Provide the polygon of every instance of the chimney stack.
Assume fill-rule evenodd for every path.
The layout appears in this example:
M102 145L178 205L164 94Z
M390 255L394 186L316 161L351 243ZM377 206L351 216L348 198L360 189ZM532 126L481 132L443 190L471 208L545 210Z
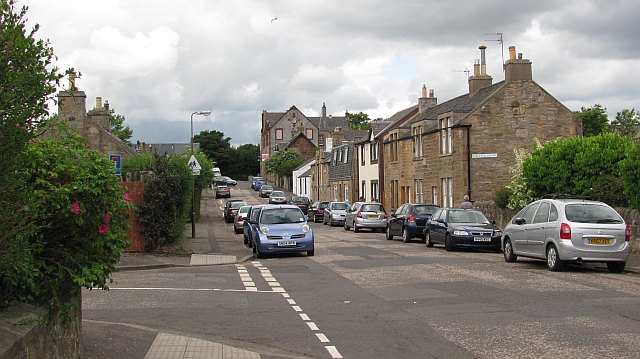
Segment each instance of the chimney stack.
M469 94L473 95L481 89L492 85L492 77L486 74L486 56L485 54L486 46L482 45L479 48L481 52L481 56L480 63L476 60L474 67L474 75L468 78L469 90Z
M510 58L505 64L505 81L532 80L532 72L531 61L527 59L522 59L522 53L518 54L516 59L516 50L515 46L509 46L509 52Z
M102 109L102 98L100 97L96 97L96 100L95 109Z
M419 114L421 115L428 110L428 109L437 105L437 98L434 97L434 91L433 89L429 90L429 97L427 97L427 90L426 85L423 85L422 90L422 95L418 100L418 104Z

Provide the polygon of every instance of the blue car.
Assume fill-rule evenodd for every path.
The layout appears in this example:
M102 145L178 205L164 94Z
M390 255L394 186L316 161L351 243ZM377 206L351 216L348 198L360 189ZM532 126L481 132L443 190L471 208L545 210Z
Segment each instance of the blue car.
M391 216L388 221L386 231L386 240L393 240L394 236L401 236L405 243L409 242L414 238L419 237L423 242L425 239L425 229L427 222L431 217L440 207L434 204L409 203L405 203L398 208Z
M306 252L308 256L314 256L314 235L311 228L307 223L305 215L298 206L285 204L286 205L265 205L261 210L255 225L253 236L253 250L257 258L263 258L268 254L300 252Z
M246 216L246 219L243 224L243 232L244 244L250 247L254 246L253 245L253 240L254 234L257 230L257 226L256 226L259 216L261 210L265 205L261 204L259 205L252 205L249 210Z
M263 186L267 184L267 181L263 180L258 180L254 185L254 189L255 191L259 191L261 188Z

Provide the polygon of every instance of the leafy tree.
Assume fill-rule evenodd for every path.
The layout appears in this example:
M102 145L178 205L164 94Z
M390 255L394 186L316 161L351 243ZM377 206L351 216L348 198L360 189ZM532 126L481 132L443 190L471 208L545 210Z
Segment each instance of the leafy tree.
M371 128L370 119L368 115L362 112L355 114L350 113L346 111L346 116L349 122L350 128L354 130L368 130Z
M527 187L536 198L549 193L565 193L590 197L615 205L626 205L626 198L623 194L623 187L621 179L620 162L625 158L625 154L633 143L630 138L610 133L606 133L586 138L566 138L546 143L543 148L533 151L529 157L524 161L522 175Z
M27 30L26 7L17 9L15 0L0 0L0 218L0 291L8 273L21 268L27 271L31 266L33 247L28 240L37 230L32 217L25 213L31 192L31 183L15 173L30 159L25 157L25 146L34 135L36 127L49 112L48 103L52 98L61 75L57 73L58 69L52 65L54 54L49 42L37 39L38 24Z
M259 146L252 144L245 144L235 148L231 147L230 155L229 157L233 159L227 168L225 168L223 174L227 175L233 178L240 179L244 179L259 172L260 171Z
M616 114L616 118L611 124L611 129L615 132L622 136L627 136L632 138L636 136L638 132L640 125L640 114L636 113L634 108L630 109L624 109Z
M277 175L281 179L291 176L294 169L301 165L304 161L297 152L293 149L285 149L277 152L267 160L265 162L265 169L267 173L272 173Z
M628 148L625 158L621 163L622 180L624 185L624 193L627 197L630 205L639 210L640 210L640 186L638 185L640 182L640 143L636 142Z
M132 146L130 140L133 134L133 132L129 126L124 126L125 117L122 115L115 114L115 109L110 110L111 116L110 114L111 128L111 133L126 143L130 146Z
M194 142L199 143L200 149L203 153L215 163L215 167L219 167L223 174L229 168L232 161L236 161L231 156L231 146L230 144L231 138L225 136L223 132L213 130L215 131L204 131L194 136Z
M595 104L593 107L589 108L582 107L580 111L576 111L575 113L582 122L583 128L583 133L584 137L596 136L601 133L609 131L609 125L608 116L606 112L606 108L604 108L599 104Z

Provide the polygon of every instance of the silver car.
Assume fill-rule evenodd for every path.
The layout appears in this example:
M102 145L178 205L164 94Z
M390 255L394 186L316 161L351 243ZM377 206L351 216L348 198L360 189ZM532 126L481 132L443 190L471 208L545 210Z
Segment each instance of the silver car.
M272 191L270 195L269 196L269 204L285 204L287 203L287 199L286 194L282 191Z
M380 203L366 202L355 202L347 212L344 227L345 231L353 228L354 232L358 232L360 229L367 228L373 231L384 231L387 226L388 217L384 208Z
M237 234L243 233L243 228L244 222L247 217L249 211L251 207L250 205L246 205L239 208L237 213L234 219L234 232Z
M630 253L629 227L624 220L613 208L602 202L581 199L561 198L550 198L536 201L523 208L505 227L501 242L505 260L509 262L515 262L518 256L546 259L548 269L552 271L561 270L566 262L604 262L611 272L618 273L623 272Z
M324 209L323 224L332 226L335 225L340 225L344 224L346 215L346 211L350 208L350 204L347 202L337 202L329 202Z

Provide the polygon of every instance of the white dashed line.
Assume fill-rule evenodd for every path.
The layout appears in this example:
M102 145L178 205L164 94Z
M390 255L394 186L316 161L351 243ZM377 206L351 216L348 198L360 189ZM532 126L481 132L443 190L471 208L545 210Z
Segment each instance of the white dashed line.
M313 322L306 322L306 323L312 331L318 331L319 329L315 323Z
M328 343L329 341L329 340L324 334L320 333L316 333L316 337L320 340L320 342L324 343Z
M329 352L333 359L339 359L343 358L335 346L325 346L325 349Z
M296 304L295 300L291 299L287 299L287 301L290 305L294 305Z
M291 307L297 312L302 312L302 309L298 306L295 305Z
M303 313L301 313L299 314L302 320L305 321L310 321L310 319L308 315Z

